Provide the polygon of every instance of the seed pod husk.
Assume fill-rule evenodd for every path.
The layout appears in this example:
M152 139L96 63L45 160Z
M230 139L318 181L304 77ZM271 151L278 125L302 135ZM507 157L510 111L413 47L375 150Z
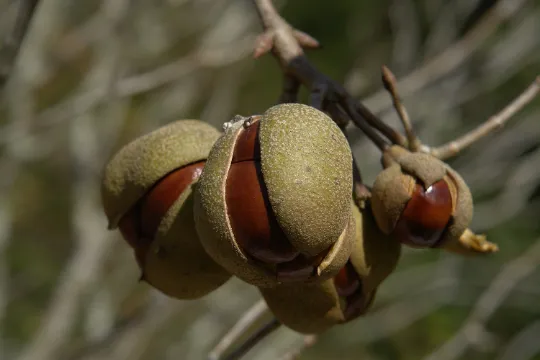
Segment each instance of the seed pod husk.
M324 113L303 104L281 104L268 109L264 114L229 123L225 134L215 143L196 189L195 204L196 225L206 251L223 267L246 282L263 287L272 287L284 281L320 281L332 277L345 264L353 246L354 228L349 235L346 228L351 214L350 197L352 186L352 155L346 139L337 126Z
M394 271L398 263L401 253L401 243L397 241L392 237L385 234L378 227L371 209L371 203L367 201L365 209L360 210L355 205L353 213L355 217L357 236L355 246L351 255L349 261L362 281L362 285L364 293L370 293L376 290L381 283Z
M103 207L109 222L109 229L115 229L120 219L157 181L170 172L183 166L205 160L213 144L220 135L219 131L210 125L199 120L179 120L140 137L131 142L118 151L105 167L101 190Z
M207 124L196 120L181 120L139 138L124 147L114 156L106 167L102 187L102 195L105 212L112 228L119 228L124 238L133 249L142 274L141 279L167 295L181 299L194 299L205 295L225 283L232 276L213 261L205 252L196 233L193 215L193 201L192 184L198 179L212 144L220 135L218 131Z
M473 206L471 192L459 174L442 161L428 154L422 153L412 153L398 146L393 146L383 154L383 164L385 168L377 177L372 188L372 208L378 225L384 233L396 235L402 243L415 247L439 247L450 241L457 241L472 219Z
M334 278L319 283L303 284L284 284L271 288L260 288L263 297L276 318L286 326L298 332L305 333L320 333L335 325L351 321L367 312L373 303L378 287L395 268L399 259L401 247L400 243L382 233L378 228L369 209L360 210L354 205L354 211L356 234L355 246L348 262Z

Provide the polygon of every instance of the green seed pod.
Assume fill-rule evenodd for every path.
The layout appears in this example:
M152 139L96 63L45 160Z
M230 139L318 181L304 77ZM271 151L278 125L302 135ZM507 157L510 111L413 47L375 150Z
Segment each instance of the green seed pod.
M195 201L196 226L205 249L214 260L236 276L256 286L271 287L285 281L320 281L332 277L347 261L353 246L354 228L348 235L347 226L351 214L350 201L352 182L352 155L346 139L335 123L322 112L303 104L282 104L270 108L264 115L238 119L228 124L225 134L214 144L196 190Z
M362 288L365 293L375 292L378 287L395 269L398 263L401 253L401 243L397 241L392 237L385 234L378 227L371 209L371 203L368 202L365 209L359 210L355 205L353 213L355 217L357 234L355 247L350 257L349 261L362 281Z
M140 200L157 181L170 172L183 166L205 160L213 144L220 135L219 131L208 124L198 120L180 120L167 125L140 137L120 149L107 165L105 169L102 185L102 202L108 220L110 229L116 228L121 217Z
M402 243L415 247L437 247L449 242L456 242L472 220L473 205L470 191L461 177L445 163L426 153L412 153L397 146L393 146L383 154L383 164L385 168L377 177L372 189L372 208L378 225L384 233L395 235Z
M193 120L182 120L161 128L137 139L124 147L114 156L106 167L102 185L102 196L105 212L109 220L110 228L119 228L125 240L134 250L137 261L142 271L141 279L167 295L181 299L193 299L206 295L227 281L231 275L213 261L205 252L196 233L193 215L193 203L192 184L196 182L204 166L206 157L212 145L220 135L218 131L204 122Z
M355 246L348 262L334 278L320 283L302 284L284 284L271 288L260 288L260 292L276 318L286 326L298 332L305 333L320 333L335 325L350 321L364 314L368 311L374 300L378 287L396 267L400 254L401 244L380 232L369 209L360 210L354 205L353 210L355 220L356 236Z

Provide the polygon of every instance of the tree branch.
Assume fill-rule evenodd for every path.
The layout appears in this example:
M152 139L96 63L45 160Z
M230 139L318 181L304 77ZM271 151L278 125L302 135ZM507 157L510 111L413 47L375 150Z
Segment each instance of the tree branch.
M467 348L486 332L484 328L486 323L489 319L503 303L503 302L510 294L515 286L521 281L531 274L540 264L540 239L538 239L520 256L505 265L491 283L487 290L482 294L465 322L452 338L438 349L426 357L425 360L452 360L460 358Z
M399 96L397 89L397 82L395 77L393 73L386 66L382 66L382 78L385 89L389 92L392 98L394 107L401 121L405 131L407 138L408 142L407 147L412 151L417 151L420 147L420 141L415 133L407 111Z
M236 323L222 338L209 354L208 359L211 360L219 360L236 341L255 323L260 320L262 316L268 312L268 308L264 300L261 299L248 310L243 315Z
M292 28L279 14L270 0L253 0L265 32L259 37L259 41L254 54L257 58L266 52L271 51L280 64L284 73L290 77L293 77L311 91L310 105L324 111L330 102L340 105L357 126L368 136L379 149L384 150L388 145L373 128L378 129L392 142L404 142L403 136L388 126L357 101L345 90L343 86L324 75L313 66L305 56L302 47L314 47L316 41L307 35Z
M443 160L454 156L483 137L503 127L508 120L534 99L536 95L540 92L540 76L538 76L533 83L501 111L493 116L473 130L446 144L435 148L429 149L428 152L437 157Z
M34 14L39 0L20 0L18 12L12 31L4 38L0 50L0 90L5 85L12 71L18 54L32 18Z
M256 344L281 326L281 323L276 319L274 318L260 328L234 351L222 360L238 360L256 345Z

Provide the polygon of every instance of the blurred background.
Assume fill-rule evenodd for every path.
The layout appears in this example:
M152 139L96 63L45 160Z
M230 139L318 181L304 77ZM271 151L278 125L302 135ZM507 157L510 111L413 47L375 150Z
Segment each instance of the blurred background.
M16 63L4 88L0 105L0 358L27 360L130 359L203 359L246 309L260 299L257 290L235 279L199 302L168 299L138 281L139 273L130 250L117 232L108 232L99 197L100 172L112 153L136 137L179 118L200 118L218 127L236 114L259 114L277 101L281 87L281 73L276 61L269 55L255 61L251 56L254 40L262 28L249 0L41 0ZM322 335L317 344L303 353L300 359L540 359L540 97L513 118L505 129L482 140L450 162L469 184L477 204L472 228L500 246L500 253L486 257L464 258L438 251L405 249L398 269L381 287L372 312L350 324L340 326ZM489 118L527 87L540 72L540 2L533 0L435 0L331 1L275 1L284 17L294 26L315 36L324 48L307 52L310 59L322 72L345 84L347 89L391 125L400 125L380 81L380 65L387 64L400 80L399 89L421 138L431 145L442 144ZM245 359L275 359L302 343L302 336L281 328L255 347ZM369 184L380 169L377 149L357 130L351 129L353 149ZM4 38L13 26L20 1L0 0L0 38Z

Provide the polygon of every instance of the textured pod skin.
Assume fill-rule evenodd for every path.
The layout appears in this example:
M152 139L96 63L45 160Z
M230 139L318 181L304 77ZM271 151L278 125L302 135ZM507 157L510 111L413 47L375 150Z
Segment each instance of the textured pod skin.
M378 287L395 269L398 263L401 253L401 244L392 237L385 234L378 227L368 204L365 209L361 210L354 206L353 213L355 217L356 229L356 239L355 246L349 260L359 276L362 280L363 292L368 293L374 292Z
M260 291L268 306L274 315L282 324L299 333L313 334L322 332L337 324L345 322L344 312L345 304L345 300L339 297L331 279L320 283L316 283L296 285L289 284L280 286L275 288L260 288Z
M394 271L400 256L401 244L379 230L368 207L361 211L354 205L353 210L355 220L356 238L355 245L349 261L354 273L340 279L340 283L347 282L354 284L352 288L345 290L347 294L337 288L337 277L320 283L304 284L288 284L266 289L261 288L260 291L271 310L279 321L289 328L301 333L320 333L335 325L350 321L367 312L374 300L378 286ZM355 283L354 276L360 281Z
M138 138L119 150L106 166L101 189L103 207L109 222L109 229L116 228L121 217L162 177L173 170L188 164L202 160L206 158L213 144L220 136L220 132L208 124L198 120L179 120Z
M200 243L193 219L193 194L190 186L180 196L167 212L159 226L156 235L149 248L139 260L144 280L157 289L170 296L180 299L195 299L206 295L219 287L229 280L231 275L209 257Z
M342 132L332 120L323 113L311 107L300 104L284 104L270 108L265 112L260 131L261 161L263 175L268 191L269 199L279 224L286 234L293 246L302 252L314 256L332 245L341 234L348 221L350 209L350 195L352 187L352 155L348 144Z
M458 173L448 166L447 167L447 173L455 185L456 186L450 189L453 193L453 197L458 199L453 212L453 216L441 242L442 245L453 239L458 239L468 227L473 217L473 206L472 195L467 185L463 179Z
M316 256L328 250L311 278L316 282L332 277L346 262L351 252L354 240L354 230L346 231L351 214L350 197L352 186L352 156L344 136L333 122L321 112L302 104L284 104L273 107L255 121L259 121L260 155L261 168L271 207L280 228L294 247L303 254ZM204 170L196 189L195 202L195 214L197 230L201 237L202 243L208 254L218 263L232 273L248 283L261 287L274 287L282 281L276 274L276 267L259 261L248 255L239 244L232 229L227 206L226 184L237 140L246 127L241 120L229 124L225 133L215 144L210 153Z
M463 233L472 219L473 209L472 197L469 189L461 177L451 168L447 164L428 154L420 153L413 153L394 145L383 157L383 164L386 168L377 176L372 189L372 210L377 223L381 230L386 234L391 234L395 229L408 203L412 198L415 187L420 184L427 188L442 181L446 184L452 201L449 221L440 238L433 246L441 246L450 241L456 241Z
M205 123L197 120L180 120L141 137L128 144L115 155L106 167L102 185L102 195L104 208L111 228L119 227L125 240L133 247L136 259L142 272L141 278L160 291L172 297L183 299L194 299L205 295L219 287L232 276L213 261L205 252L196 233L193 215L193 202L192 183L197 180L209 151L213 143L221 135L217 130Z

